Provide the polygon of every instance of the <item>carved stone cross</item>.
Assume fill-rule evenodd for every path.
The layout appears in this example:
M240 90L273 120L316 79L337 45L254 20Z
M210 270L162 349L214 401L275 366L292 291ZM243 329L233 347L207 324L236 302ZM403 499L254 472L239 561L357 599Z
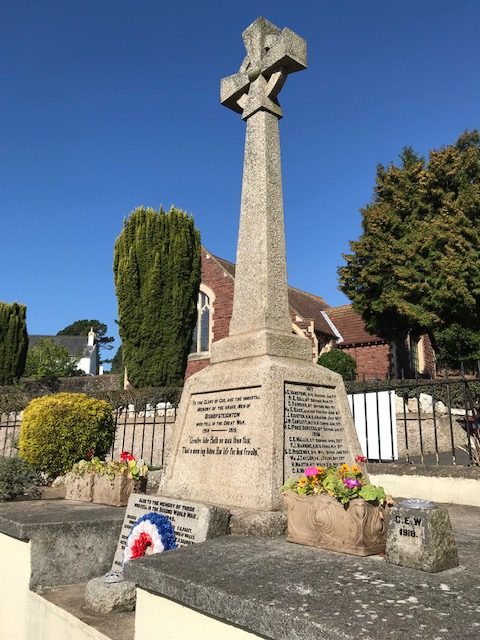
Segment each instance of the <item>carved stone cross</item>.
M282 118L282 111L277 100L277 96L289 74L306 68L306 41L288 28L280 29L261 16L245 30L242 35L247 54L238 72L221 80L221 104L241 114L245 121L258 110L264 110Z
M238 73L223 79L221 83L221 103L240 114L247 123L234 297L229 337L212 344L211 363L265 355L287 356L305 360L311 359L311 349L308 341L292 334L292 323L289 312L286 267L279 129L278 121L282 114L277 96L289 74L306 68L306 42L289 29L280 29L261 16L242 33L247 55Z

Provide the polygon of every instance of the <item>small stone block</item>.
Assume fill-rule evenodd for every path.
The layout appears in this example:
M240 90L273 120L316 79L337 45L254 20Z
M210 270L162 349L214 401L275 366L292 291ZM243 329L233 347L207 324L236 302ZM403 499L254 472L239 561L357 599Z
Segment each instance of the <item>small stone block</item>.
M114 611L119 612L133 611L135 609L136 597L136 583L125 580L113 583L105 583L103 576L89 580L87 584L85 592L85 603L88 609L101 614L106 614Z
M389 563L433 573L456 567L459 563L458 554L450 520L447 510L434 504L423 501L410 501L406 500L392 507L390 511L390 519L387 538L385 558Z

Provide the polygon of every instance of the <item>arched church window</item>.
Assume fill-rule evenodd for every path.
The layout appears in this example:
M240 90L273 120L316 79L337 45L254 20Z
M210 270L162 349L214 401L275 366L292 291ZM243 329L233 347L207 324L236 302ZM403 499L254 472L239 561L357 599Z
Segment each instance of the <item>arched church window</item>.
M192 341L191 353L208 353L210 349L211 310L211 299L204 291L200 290L197 305L197 322L194 331Z

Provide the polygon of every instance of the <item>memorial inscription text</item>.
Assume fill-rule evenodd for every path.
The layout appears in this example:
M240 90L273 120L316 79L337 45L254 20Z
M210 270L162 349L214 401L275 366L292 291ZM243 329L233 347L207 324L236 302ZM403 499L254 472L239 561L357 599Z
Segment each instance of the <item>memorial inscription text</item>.
M260 387L245 388L206 393L192 394L189 411L193 413L192 419L196 428L196 434L188 434L188 440L183 442L180 451L182 455L209 456L259 456L259 445L256 440L255 422L259 416Z
M168 499L133 493L127 508L113 565L113 570L121 570L124 551L128 537L133 525L139 517L149 512L159 513L168 517L174 528L177 546L181 547L205 540L206 531L199 513L200 506Z
M337 397L335 389L325 386L285 383L284 464L284 479L301 474L307 466L314 465L328 466L341 464L350 458L339 410L337 404Z

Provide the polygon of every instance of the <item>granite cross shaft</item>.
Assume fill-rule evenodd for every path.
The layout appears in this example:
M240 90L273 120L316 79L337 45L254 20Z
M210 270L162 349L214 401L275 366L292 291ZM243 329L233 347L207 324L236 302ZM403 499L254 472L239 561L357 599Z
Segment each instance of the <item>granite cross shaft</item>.
M221 80L221 104L241 114L247 123L239 232L237 251L234 299L229 338L212 344L211 363L259 355L288 356L304 360L311 358L311 348L306 340L293 335L288 301L280 147L278 119L283 115L277 96L289 74L306 68L306 41L287 28L281 30L261 16L242 33L247 55L238 73Z

